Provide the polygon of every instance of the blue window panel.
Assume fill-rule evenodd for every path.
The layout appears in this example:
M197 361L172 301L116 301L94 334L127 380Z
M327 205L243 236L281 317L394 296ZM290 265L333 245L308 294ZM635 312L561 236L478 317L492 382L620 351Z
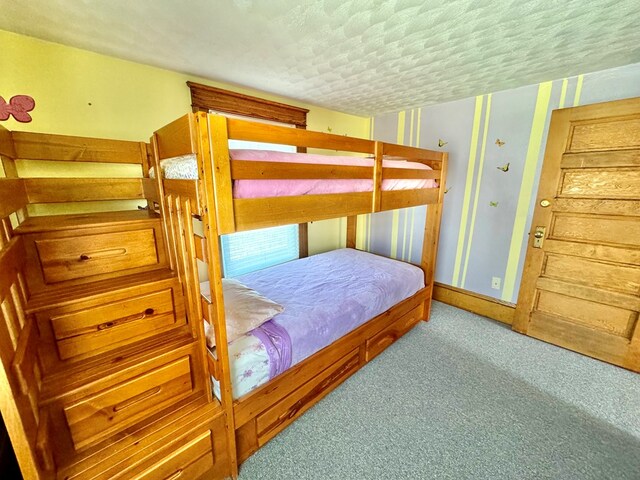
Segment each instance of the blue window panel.
M299 243L298 224L270 228L237 233L221 236L221 245L224 276L228 278L236 277L240 275L299 258Z

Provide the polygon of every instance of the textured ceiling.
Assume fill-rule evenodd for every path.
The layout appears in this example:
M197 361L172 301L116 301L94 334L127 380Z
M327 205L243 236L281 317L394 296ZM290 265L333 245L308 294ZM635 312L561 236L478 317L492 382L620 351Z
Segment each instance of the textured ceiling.
M345 112L369 115L451 100L640 61L640 2L636 0L385 0L83 0L0 0L0 28L129 60L254 88Z

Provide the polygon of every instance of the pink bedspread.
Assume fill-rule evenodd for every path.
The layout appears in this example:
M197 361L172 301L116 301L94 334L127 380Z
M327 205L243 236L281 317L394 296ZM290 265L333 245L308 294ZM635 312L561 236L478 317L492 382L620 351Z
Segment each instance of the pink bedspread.
M253 198L302 195L309 194L322 194L373 191L373 181L366 179L296 179L294 180L235 180L233 190L235 198ZM233 160L246 160L272 162L356 166L373 167L374 159L357 157L341 156L332 156L309 154L280 152L264 150L245 150L238 149L230 151L230 155ZM382 191L429 188L437 188L437 181L430 179L391 179L382 181ZM383 167L431 170L428 166L415 162L391 160L383 160Z

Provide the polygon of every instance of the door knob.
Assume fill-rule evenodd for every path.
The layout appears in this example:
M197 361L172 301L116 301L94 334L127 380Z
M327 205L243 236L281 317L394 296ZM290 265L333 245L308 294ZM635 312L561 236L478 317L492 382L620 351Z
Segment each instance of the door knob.
M550 206L551 202L549 200L545 199L544 199L540 201L540 206L544 208Z
M537 226L535 229L534 234L533 247L536 248L542 248L546 231L546 227L544 226Z

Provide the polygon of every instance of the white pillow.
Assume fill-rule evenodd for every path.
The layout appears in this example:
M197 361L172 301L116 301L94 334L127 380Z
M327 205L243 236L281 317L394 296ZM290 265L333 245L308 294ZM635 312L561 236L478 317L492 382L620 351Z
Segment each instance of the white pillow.
M283 306L267 298L236 280L232 279L222 279L228 342L232 341L261 325L283 311ZM205 333L207 344L212 349L215 345L214 329L205 319ZM209 282L203 282L200 287L204 296L210 300L209 291Z

